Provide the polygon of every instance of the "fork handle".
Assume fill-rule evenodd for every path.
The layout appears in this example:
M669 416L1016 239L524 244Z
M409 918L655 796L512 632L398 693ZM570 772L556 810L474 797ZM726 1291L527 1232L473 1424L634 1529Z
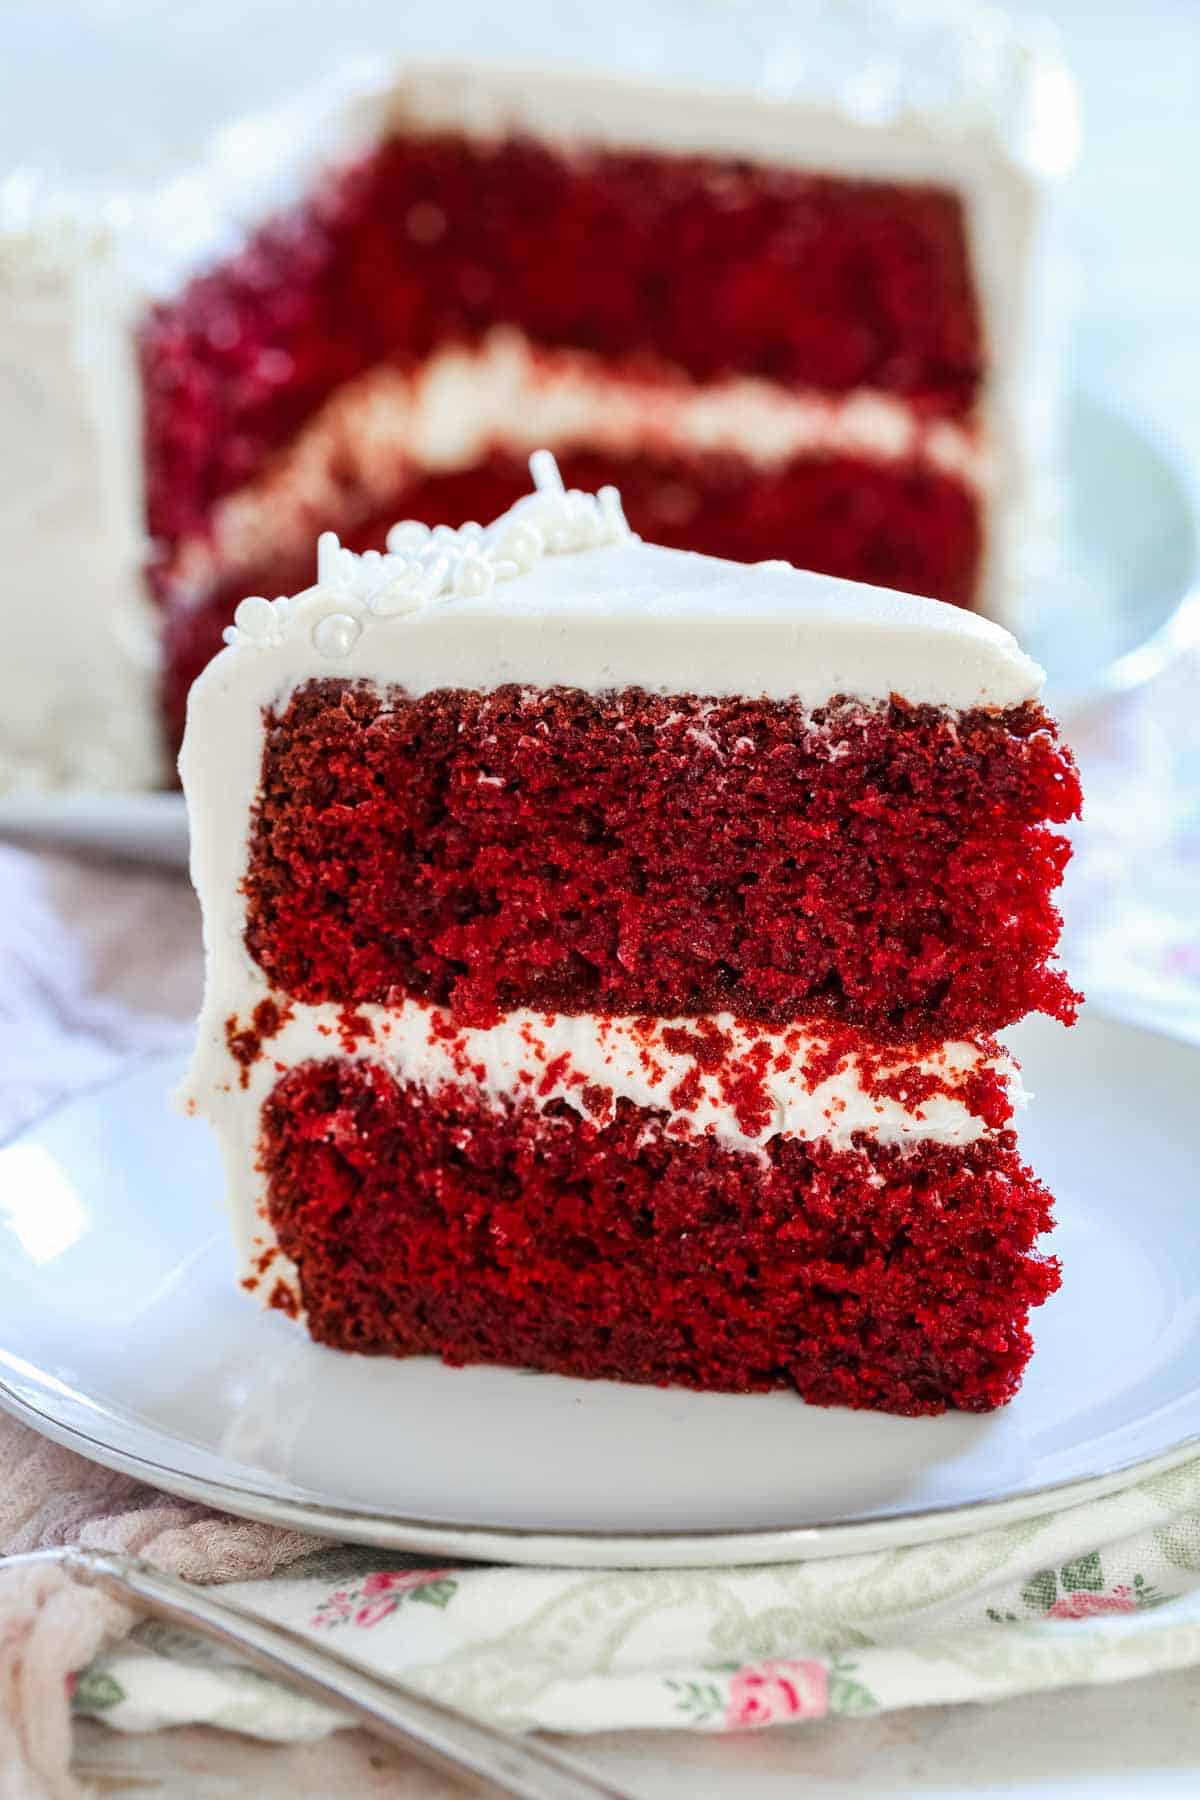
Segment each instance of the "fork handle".
M516 1737L372 1675L330 1646L318 1646L284 1624L264 1621L226 1598L220 1600L132 1556L70 1547L56 1552L34 1554L38 1560L56 1560L79 1582L99 1588L234 1649L248 1663L310 1696L352 1715L372 1732L398 1745L445 1773L471 1779L486 1792L512 1796L517 1800L636 1800L629 1792L599 1780L572 1759L535 1740Z

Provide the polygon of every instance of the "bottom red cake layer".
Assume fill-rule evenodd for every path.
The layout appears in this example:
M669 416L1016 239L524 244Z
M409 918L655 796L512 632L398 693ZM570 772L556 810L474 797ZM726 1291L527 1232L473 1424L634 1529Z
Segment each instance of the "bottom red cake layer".
M956 477L919 464L876 461L850 455L802 456L770 470L731 455L633 455L622 457L565 449L558 456L565 483L589 492L615 480L632 527L652 542L749 562L775 557L820 572L969 606L976 595L982 551L982 513L980 499ZM238 602L248 593L291 594L315 579L314 546L319 530L334 529L355 550L383 547L389 527L401 516L430 523L493 520L529 490L527 459L497 451L469 469L415 476L410 469L397 471L394 499L369 518L356 517L349 497L346 513L312 514L299 556L237 569L199 604L171 605L166 625L166 708L173 741L179 741L189 686L218 648ZM160 575L155 583L170 603L170 577Z
M1058 1264L1035 1248L1051 1221L1050 1196L1018 1159L1010 1132L968 1145L848 1148L777 1138L762 1157L667 1132L664 1118L620 1101L612 1123L598 1125L563 1104L492 1103L467 1088L413 1089L374 1065L334 1060L300 1066L281 1078L264 1108L262 1152L269 1217L283 1250L297 1264L309 1330L318 1341L343 1349L400 1356L433 1353L454 1364L492 1362L586 1376L744 1392L792 1385L808 1401L916 1414L995 1408L1013 1396L1031 1351L1027 1314L1059 1285Z

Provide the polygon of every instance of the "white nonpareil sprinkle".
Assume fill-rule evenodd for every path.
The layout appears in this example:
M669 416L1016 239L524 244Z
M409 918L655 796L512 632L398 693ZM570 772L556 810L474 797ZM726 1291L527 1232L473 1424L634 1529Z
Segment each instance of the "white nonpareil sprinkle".
M401 619L431 604L484 596L496 582L508 581L533 568L544 555L566 554L621 541L632 536L616 488L607 485L594 495L565 488L555 457L543 448L529 458L534 490L487 527L470 520L457 528L404 519L387 532L385 553L374 550L357 554L343 547L334 531L322 532L317 543L317 586L338 607L311 626L311 642L319 654L335 659L347 656L368 622ZM282 644L289 602L252 596L242 602L224 635L227 645L266 648Z

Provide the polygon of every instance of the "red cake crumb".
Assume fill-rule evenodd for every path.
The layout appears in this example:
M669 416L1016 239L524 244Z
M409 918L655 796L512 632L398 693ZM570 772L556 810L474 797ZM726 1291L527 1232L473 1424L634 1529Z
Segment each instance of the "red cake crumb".
M981 500L956 478L916 464L883 462L842 455L807 456L766 468L730 455L645 454L619 457L564 448L557 454L565 484L591 493L607 482L617 483L631 527L648 541L747 562L778 557L806 569L969 606L976 593L983 548ZM524 459L494 451L467 470L418 476L410 466L397 470L391 499L365 517L348 494L330 511L312 509L302 554L232 569L209 596L173 607L166 618L166 713L173 742L181 740L189 686L218 649L237 603L248 593L295 593L315 579L314 545L321 530L334 529L353 550L383 549L389 527L402 516L433 524L497 518L529 489L528 465ZM171 595L170 568L164 563L158 585L163 599Z
M280 1081L264 1108L262 1153L271 1221L298 1270L308 1326L316 1340L344 1349L397 1355L438 1354L451 1363L498 1362L572 1374L743 1391L793 1385L806 1400L917 1414L992 1408L1012 1397L1031 1349L1026 1315L1058 1286L1058 1263L1037 1253L1037 1236L1051 1225L1049 1196L1017 1157L1011 1132L963 1146L884 1147L860 1136L853 1149L775 1138L762 1159L663 1130L664 1118L621 1101L611 1122L600 1126L557 1101L540 1112L530 1103L491 1105L455 1087L431 1093L398 1085L380 1067L336 1061L303 1065Z
M717 158L589 150L567 154L527 139L485 143L450 134L394 137L354 168L328 177L306 203L265 223L240 252L152 310L140 336L149 530L163 547L204 530L216 499L244 485L339 386L382 361L415 362L447 342L474 342L499 322L520 327L534 342L669 364L704 382L740 372L837 393L879 388L956 417L970 414L983 380L985 354L960 198L937 187L841 179Z
M1046 826L1076 814L1080 792L1071 756L1036 703L997 713L835 703L808 714L794 703L552 691L436 692L419 699L331 680L304 685L279 716L270 715L246 881L248 948L277 987L301 1002L390 1003L410 994L450 1008L458 1022L485 1025L511 1009L673 1017L729 1011L744 1021L839 1020L912 1045L995 1032L1033 1010L1069 1021L1077 999L1053 960L1060 922L1053 900L1070 847Z
M286 1316L293 1319L299 1315L300 1303L293 1289L285 1281L279 1280L275 1284L267 1301L267 1305L269 1309L281 1312Z
M243 1027L235 1014L228 1017L225 1026L226 1042L230 1055L240 1068L240 1085L244 1088L248 1086L249 1070L262 1054L263 1044L279 1034L292 1015L292 1007L286 1003L282 1006L272 998L268 997L258 1003L253 1012L250 1026Z

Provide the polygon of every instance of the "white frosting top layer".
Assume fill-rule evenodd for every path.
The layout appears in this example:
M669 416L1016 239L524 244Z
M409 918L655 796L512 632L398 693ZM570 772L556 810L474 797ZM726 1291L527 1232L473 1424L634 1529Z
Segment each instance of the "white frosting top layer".
M959 608L769 563L750 566L644 544L627 531L615 489L593 496L563 493L552 458L540 451L531 460L541 487L485 530L399 524L389 536L390 554L353 555L328 532L319 544L317 585L288 600L244 600L222 651L191 692L188 737L225 741L271 699L282 699L305 679L334 675L402 686L417 695L444 687L491 689L510 683L540 688L561 685L597 692L636 686L654 692L792 700L812 709L841 694L871 704L892 697L959 710L1016 705L1039 694L1045 676L1003 628Z

